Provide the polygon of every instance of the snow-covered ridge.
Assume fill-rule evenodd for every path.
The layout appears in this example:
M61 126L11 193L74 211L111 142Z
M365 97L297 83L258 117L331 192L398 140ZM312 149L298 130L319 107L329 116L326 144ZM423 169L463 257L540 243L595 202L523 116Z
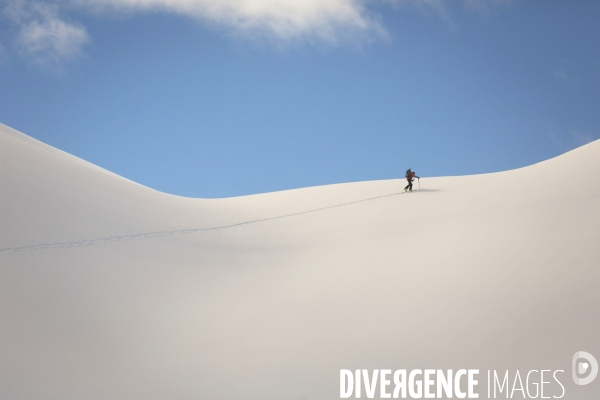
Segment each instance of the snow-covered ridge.
M568 378L571 354L582 349L600 357L600 293L600 246L600 141L527 168L485 175L421 179L422 193L403 194L404 180L348 183L225 199L191 199L165 194L134 183L0 124L0 355L0 398L121 399L326 399L339 398L339 369L392 368L564 369L568 399L591 399L599 386L576 387Z

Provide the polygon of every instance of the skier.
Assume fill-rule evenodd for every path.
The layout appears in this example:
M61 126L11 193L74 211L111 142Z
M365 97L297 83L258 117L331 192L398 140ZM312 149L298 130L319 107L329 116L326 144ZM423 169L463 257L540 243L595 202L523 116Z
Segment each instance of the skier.
M411 169L410 167L406 172L405 176L408 182L408 184L404 189L406 193L407 189L408 191L412 191L412 183L415 177L418 179L420 179Z

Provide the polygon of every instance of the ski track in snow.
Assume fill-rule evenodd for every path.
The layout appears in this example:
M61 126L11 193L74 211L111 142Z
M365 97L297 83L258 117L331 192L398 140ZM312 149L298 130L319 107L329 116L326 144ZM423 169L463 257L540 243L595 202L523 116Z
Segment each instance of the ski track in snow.
M226 225L203 228L194 228L165 231L159 231L136 234L117 236L112 236L76 241L52 243L46 243L14 247L0 248L0 254L13 252L17 252L78 247L134 240L140 240L144 239L196 233L227 229L252 224L271 221L286 218L322 211L375 200L404 194L407 192L400 192L364 199L299 212L271 217L260 219L245 221Z

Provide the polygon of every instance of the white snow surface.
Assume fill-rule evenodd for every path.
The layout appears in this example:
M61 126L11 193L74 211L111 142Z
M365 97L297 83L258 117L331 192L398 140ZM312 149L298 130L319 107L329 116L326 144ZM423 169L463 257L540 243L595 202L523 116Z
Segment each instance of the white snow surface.
M322 400L339 398L339 369L480 369L479 398L485 398L486 370L560 370L568 399L592 399L600 392L600 378L588 386L575 386L571 379L571 355L580 349L600 356L600 140L539 164L500 173L457 177L421 178L422 192L403 194L404 179L339 184L223 199L194 199L170 195L142 186L0 124L0 399L112 399L199 399Z

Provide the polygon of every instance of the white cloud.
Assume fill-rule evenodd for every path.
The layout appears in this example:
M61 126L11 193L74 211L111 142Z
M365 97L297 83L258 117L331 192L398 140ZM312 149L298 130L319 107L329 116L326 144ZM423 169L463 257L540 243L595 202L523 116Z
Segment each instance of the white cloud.
M80 54L83 46L89 42L89 37L84 27L77 23L66 22L58 16L58 6L35 2L27 2L23 0L13 1L4 11L19 28L16 38L16 44L19 51L26 56L31 58L36 64L43 66L56 65L69 60Z
M21 30L18 36L17 41L23 52L32 57L36 63L45 64L49 62L53 63L57 63L65 60L69 60L80 53L82 48L89 40L89 38L84 28L77 24L70 24L58 19L52 19L41 21L32 21L22 26Z
M386 0L7 0L2 11L18 29L15 42L20 53L29 57L38 65L58 64L80 54L82 49L91 40L82 24L67 21L60 16L76 7L80 12L113 13L167 12L191 18L225 31L227 34L248 37L258 36L283 42L305 39L335 45L348 42L358 43L388 36L380 21L380 16L368 10L367 3L380 2Z
M311 42L323 42L331 45L363 43L387 37L386 30L381 21L381 16L373 9L377 6L406 6L433 13L453 25L451 14L445 0L5 0L4 13L18 28L16 43L21 53L31 57L37 64L59 63L80 54L82 49L90 40L85 28L79 23L67 21L60 16L75 8L80 12L94 12L99 14L155 12L171 13L194 19L232 35L243 37L258 37L285 43L300 40L307 40ZM486 8L488 3L504 2L509 0L463 0L468 8Z
M247 34L264 33L284 41L302 38L318 39L330 43L336 43L349 37L363 39L373 35L385 37L385 32L377 16L368 11L365 0L71 0L77 4L87 7L94 6L98 9L130 12L143 11L164 11L186 16L218 26L237 34Z

